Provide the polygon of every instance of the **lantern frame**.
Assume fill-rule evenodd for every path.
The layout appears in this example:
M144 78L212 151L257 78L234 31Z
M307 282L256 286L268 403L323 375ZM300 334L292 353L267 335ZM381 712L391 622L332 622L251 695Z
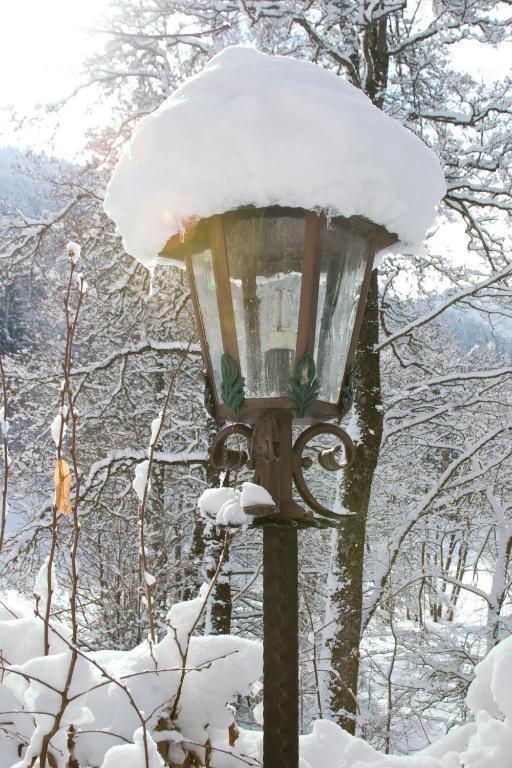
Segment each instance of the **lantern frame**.
M309 424L341 417L351 405L351 385L350 376L370 283L375 254L399 239L384 228L360 216L327 218L325 214L298 208L275 206L260 208L248 206L189 223L183 235L172 236L159 255L161 258L184 262L186 266L205 368L205 405L210 414L219 421L238 421L249 424L257 423L262 413L290 411L298 422ZM249 218L258 216L269 218L289 217L304 218L305 224L294 370L294 376L303 381L307 379L305 402L297 402L293 395L270 397L245 397L230 278L229 263L224 226L227 218ZM331 402L316 398L318 385L314 355L320 277L322 232L340 223L344 232L353 230L367 238L366 262L337 402ZM192 265L192 254L207 249L211 249L218 312L222 341L222 385L219 393L215 382L211 352L205 330L201 302ZM344 247L340 236L340 250Z

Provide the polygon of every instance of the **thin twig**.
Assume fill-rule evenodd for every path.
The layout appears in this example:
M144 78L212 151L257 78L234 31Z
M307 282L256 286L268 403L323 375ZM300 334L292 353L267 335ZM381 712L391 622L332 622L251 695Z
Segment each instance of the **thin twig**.
M151 472L153 465L156 445L161 434L164 418L166 417L177 377L187 357L196 337L196 333L194 333L182 355L170 379L162 410L159 417L159 423L155 435L152 435L148 452L148 465L143 492L138 511L139 521L139 535L140 555L144 581L145 598L147 606L149 626L149 635L151 643L156 643L156 633L153 600L152 594L154 583L149 583L146 576L149 572L149 568L145 542L146 507L149 493Z
M4 368L1 354L0 356L0 370L1 384L3 399L3 416L1 420L0 428L2 432L4 473L2 491L1 515L0 528L0 556L2 551L5 533L7 514L7 499L9 472L9 459L7 431L8 405L7 389Z
M186 673L186 665L190 644L190 640L199 622L214 586L219 576L222 569L231 538L226 530L223 548L215 571L200 609L192 626L187 636L186 648L183 650L179 642L176 628L172 627L174 633L176 645L180 654L182 662L182 670L178 687L170 715L171 720L175 721L177 716L179 703L182 691Z

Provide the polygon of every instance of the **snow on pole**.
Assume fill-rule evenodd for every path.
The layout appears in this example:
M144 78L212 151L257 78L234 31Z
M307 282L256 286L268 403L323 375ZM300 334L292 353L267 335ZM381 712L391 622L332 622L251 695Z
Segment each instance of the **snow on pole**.
M262 487L251 482L243 482L241 491L228 487L211 488L204 491L198 501L199 512L206 519L210 519L218 525L237 526L249 522L252 518L247 516L246 509L256 506L268 507L269 511L275 509L275 503L271 495Z
M204 218L246 205L261 207L276 205L326 211L327 216L363 216L393 232L409 247L417 247L434 219L436 205L445 193L444 177L437 157L422 141L399 122L375 107L363 92L321 66L290 57L264 55L251 47L236 46L227 48L213 58L199 75L189 78L156 111L141 121L116 167L106 193L104 209L117 225L127 251L150 268L158 262L157 255L171 236L184 231L191 219Z

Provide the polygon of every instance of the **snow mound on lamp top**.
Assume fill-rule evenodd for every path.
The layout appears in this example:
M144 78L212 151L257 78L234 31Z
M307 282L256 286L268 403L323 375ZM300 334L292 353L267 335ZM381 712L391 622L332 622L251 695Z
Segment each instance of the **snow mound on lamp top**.
M191 218L204 218L245 205L260 207L276 205L322 210L331 215L361 215L386 228L411 247L419 244L435 218L435 207L445 192L444 177L437 157L418 137L374 106L362 92L322 67L290 57L265 55L249 47L234 46L216 55L201 73L187 80L152 114L141 121L115 169L106 194L104 209L117 225L127 252L151 267L169 238L184 229Z

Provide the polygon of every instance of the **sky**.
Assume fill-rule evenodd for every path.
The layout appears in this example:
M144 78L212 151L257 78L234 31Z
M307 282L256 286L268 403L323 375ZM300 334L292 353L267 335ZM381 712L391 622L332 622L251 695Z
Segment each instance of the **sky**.
M62 126L54 136L53 131L39 126L28 131L22 136L14 136L5 108L14 105L20 114L33 114L36 104L62 99L78 82L81 63L89 50L98 43L98 36L91 35L90 28L99 22L106 5L106 0L25 0L14 2L2 1L0 13L0 139L0 144L27 144L69 157L79 150L83 142L83 126L94 118L87 114L88 96L79 97L66 111L61 121Z
M33 114L35 105L61 99L72 90L79 80L81 62L93 47L104 44L105 36L94 35L91 28L100 25L102 15L108 6L106 0L25 0L9 3L5 0L1 4L0 19L0 145L10 144L25 145L70 159L84 146L84 133L86 126L98 123L98 106L91 110L91 97L86 93L74 98L59 119L59 128L45 128L40 124L14 136L6 108L14 103L19 113ZM493 80L512 70L512 43L502 44L498 50L472 41L465 41L453 47L454 62L463 70L468 70L476 79ZM105 109L105 120L109 115Z
M8 109L13 104L19 114L34 116L36 105L63 99L81 80L81 62L97 46L104 45L106 36L94 34L94 27L101 28L101 17L108 9L107 0L18 0L14 2L2 1L0 8L0 145L28 146L38 151L72 160L77 159L86 142L85 133L87 128L109 120L108 106L104 105L104 115L102 120L101 105L92 104L92 94L86 91L74 98L59 114L58 122L47 125L36 119L21 131L14 132ZM485 46L473 40L462 42L452 47L454 64L474 77L488 82L501 78L505 72L512 72L512 43L505 43L496 48ZM449 248L451 258L455 263L464 264L468 261L467 241L462 224L443 224L429 247L446 252Z

